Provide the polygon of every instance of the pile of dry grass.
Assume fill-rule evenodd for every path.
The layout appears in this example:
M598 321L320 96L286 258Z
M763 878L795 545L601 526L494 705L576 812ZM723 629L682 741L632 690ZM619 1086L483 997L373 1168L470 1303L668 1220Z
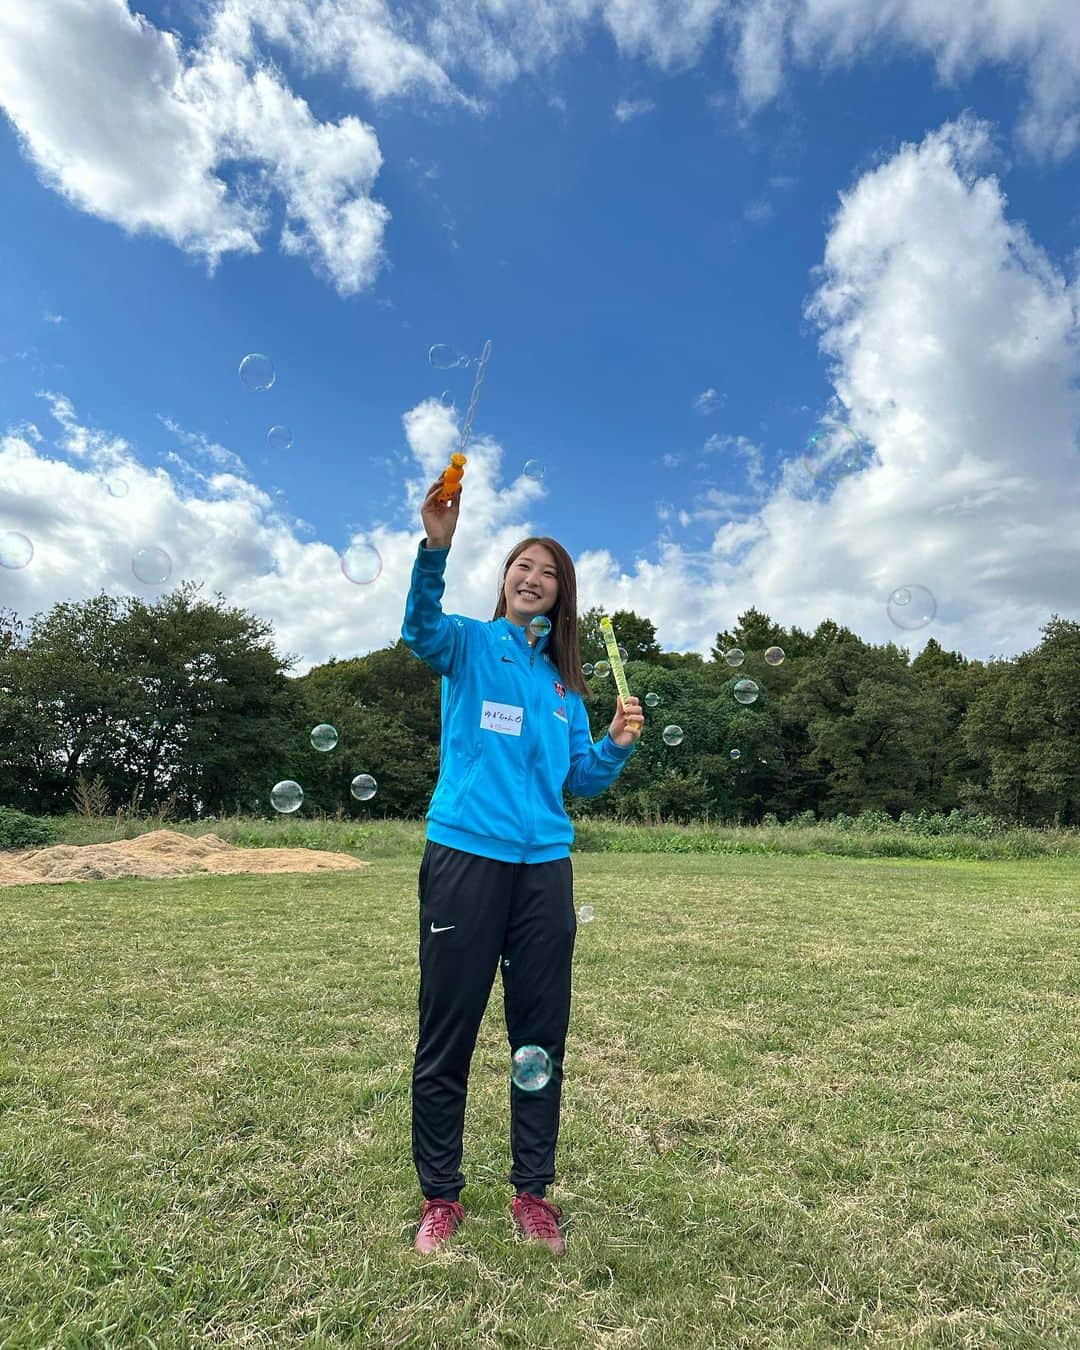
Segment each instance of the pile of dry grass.
M304 848L237 848L212 833L196 837L161 828L134 838L99 844L76 846L61 845L0 854L0 886L137 877L157 879L200 873L273 873L354 870L372 865L345 854Z

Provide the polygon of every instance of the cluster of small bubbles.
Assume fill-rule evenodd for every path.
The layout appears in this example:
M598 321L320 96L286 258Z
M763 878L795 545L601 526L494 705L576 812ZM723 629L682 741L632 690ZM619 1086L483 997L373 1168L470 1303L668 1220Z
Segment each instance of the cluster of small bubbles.
M734 697L739 704L749 705L756 701L760 692L759 687L755 681L745 678L737 681L734 687Z
M249 390L256 392L268 390L274 383L276 374L273 364L267 356L259 353L252 353L245 356L239 365L239 374L242 381Z
M595 916L595 911L593 906L589 904L583 904L578 911L578 921L581 923L587 923L592 921Z
M764 660L770 665L775 667L781 665L785 658L785 654L782 648L778 646L770 646L764 653Z
M366 773L361 773L354 777L350 785L351 795L356 799L362 801L370 800L377 792L377 783L374 777Z
M583 674L586 678L591 678L594 673L594 664L587 662L583 664L582 670Z
M469 358L458 352L446 344L435 344L428 350L428 360L432 367L443 370L468 367L469 363Z
M611 670L610 663L606 660L600 660L595 663L594 668L595 675L599 678L605 678L609 675Z
M910 584L894 590L888 600L887 611L889 619L898 627L907 631L912 631L925 626L931 622L936 615L937 603L932 593L925 586Z
M647 707L654 708L660 703L660 696L654 692L647 692L644 698L644 702Z
M730 752L730 758L734 761L738 761L741 757L741 751L737 748L733 748Z
M538 637L546 636L551 633L552 625L550 619L545 615L536 615L530 622L529 626L534 635Z
M0 566L13 570L25 567L32 559L34 551L32 542L27 536L18 531L1 531L0 536Z
M375 581L382 570L382 561L377 549L372 545L360 542L352 544L341 556L341 569L346 578L351 582L358 585L368 585Z
M331 724L319 724L312 730L310 738L312 746L316 751L325 752L333 750L338 743L338 732Z
M137 551L132 561L132 572L140 582L149 585L160 585L167 581L172 572L172 560L166 551L156 546L148 546Z
M281 451L290 449L293 444L293 432L285 425L274 425L269 430L267 434L268 445L272 450Z
M745 659L745 655L743 651L737 647L733 647L724 653L724 658L729 667L736 668L742 665Z
M106 491L115 498L122 498L128 495L129 487L127 481L123 478L117 475L111 475L105 481Z
M544 1087L551 1077L552 1067L550 1056L542 1047L535 1045L525 1045L518 1048L512 1055L511 1075L513 1083L524 1091L536 1091Z
M672 724L667 726L663 729L662 736L665 743L670 746L678 746L682 742L684 735L682 728L677 725Z
M525 476L535 481L542 481L545 475L545 469L543 463L535 459L528 459L525 464L523 471Z
M620 660L625 664L629 659L627 651L622 645L617 645L617 650Z
M302 803L304 794L299 784L292 780L284 780L274 785L271 791L270 798L271 804L274 810L282 814L287 814L296 811Z

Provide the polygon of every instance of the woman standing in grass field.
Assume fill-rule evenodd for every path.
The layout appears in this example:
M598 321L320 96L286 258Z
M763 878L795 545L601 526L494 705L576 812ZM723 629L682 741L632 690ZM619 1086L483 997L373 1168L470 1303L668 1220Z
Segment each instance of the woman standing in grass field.
M576 926L570 849L574 831L563 805L563 790L593 797L614 783L641 734L643 718L637 697L618 703L607 734L594 744L582 696L585 692L577 632L576 576L571 558L554 539L530 537L513 548L504 566L499 600L491 622L442 613L441 602L448 551L459 518L461 489L441 475L428 491L421 512L426 533L414 564L401 635L411 650L442 676L440 773L427 815L427 840L419 871L420 933L419 1029L412 1080L412 1148L423 1199L416 1251L434 1252L464 1220L459 1195L466 1181L461 1168L468 1070L499 962L510 1052L524 1045L541 1045L551 1059L551 1077L535 1092L510 1084L512 1215L522 1234L562 1253L561 1213L544 1195L553 1182Z

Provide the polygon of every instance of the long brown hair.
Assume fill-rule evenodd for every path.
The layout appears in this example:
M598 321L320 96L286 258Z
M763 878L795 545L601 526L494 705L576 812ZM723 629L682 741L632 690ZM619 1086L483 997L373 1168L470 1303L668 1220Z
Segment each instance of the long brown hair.
M503 564L498 599L493 618L498 619L506 615L505 582L509 569L517 557L531 545L541 545L549 550L555 559L559 597L549 615L552 625L545 651L559 671L563 685L585 696L588 690L582 668L578 630L576 575L573 562L566 550L553 538L532 536L522 541L513 548Z

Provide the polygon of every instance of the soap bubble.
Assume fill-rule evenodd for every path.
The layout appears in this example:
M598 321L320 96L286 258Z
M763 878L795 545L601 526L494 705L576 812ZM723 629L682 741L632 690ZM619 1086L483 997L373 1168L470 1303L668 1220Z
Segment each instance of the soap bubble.
M811 489L815 486L833 487L845 477L869 466L873 461L873 448L844 423L823 422L805 444L807 453L803 460L805 475L809 478Z
M443 390L440 396L440 402L444 408L454 408L454 398L453 393L449 390Z
M172 573L172 561L167 552L155 545L138 550L132 561L132 570L137 579L147 585L162 585Z
M654 692L647 692L644 698L644 702L646 706L652 708L657 706L660 702L660 696Z
M595 916L595 911L593 906L589 904L583 904L578 911L578 921L581 923L587 923L592 921Z
M609 662L605 660L600 660L595 663L594 668L595 675L599 678L606 678L610 673L611 668Z
M377 792L377 783L374 777L366 773L361 773L354 777L350 785L351 795L356 799L362 801L370 800Z
M733 748L730 752L730 759L733 761L738 761L741 757L741 752L738 748Z
M351 545L341 557L341 570L348 580L358 585L366 585L372 583L380 574L382 567L382 561L377 549L366 543L358 542Z
M530 622L529 626L534 635L538 637L547 636L551 631L552 625L550 619L545 615L536 615Z
M304 794L299 784L292 780L284 780L274 785L270 795L271 804L275 810L282 814L287 814L296 811L302 803Z
M283 425L273 425L267 433L267 440L270 448L276 451L290 450L293 444L293 434L289 428Z
M783 663L785 656L783 649L777 646L771 646L764 652L764 658L767 663L772 666L778 666Z
M444 370L467 366L468 359L446 344L435 344L429 349L428 356L429 362L434 368Z
M525 464L523 471L525 476L535 481L542 481L546 472L543 463L535 459L528 459Z
M757 700L760 690L756 682L750 679L741 679L734 685L734 697L739 704L749 705Z
M20 569L28 564L33 556L34 550L31 540L19 531L1 531L0 536L0 566L14 570Z
M592 677L594 673L594 667L592 663L587 662L583 664L582 670L583 674L586 678Z
M542 1047L535 1045L525 1045L518 1048L512 1056L511 1078L514 1084L526 1091L536 1091L544 1087L551 1077L552 1067L550 1056Z
M617 645L617 650L620 660L625 664L630 659L626 650L622 645Z
M925 586L910 584L893 590L889 598L887 609L889 619L899 628L910 631L923 627L930 623L936 615L937 603L932 593Z
M745 659L745 655L743 651L736 647L734 647L725 652L724 658L729 667L735 668L741 666Z
M244 357L239 366L239 374L242 381L249 390L255 392L268 390L275 382L276 374L273 364L267 356L259 353L251 353Z
M321 752L328 752L335 748L339 739L337 730L331 724L318 724L311 732L310 740L314 749Z
M670 746L678 746L682 742L684 735L682 728L674 724L663 728L662 737L665 743Z
M115 498L122 498L127 496L129 491L129 485L125 479L117 475L110 475L105 481L105 486L108 493Z

